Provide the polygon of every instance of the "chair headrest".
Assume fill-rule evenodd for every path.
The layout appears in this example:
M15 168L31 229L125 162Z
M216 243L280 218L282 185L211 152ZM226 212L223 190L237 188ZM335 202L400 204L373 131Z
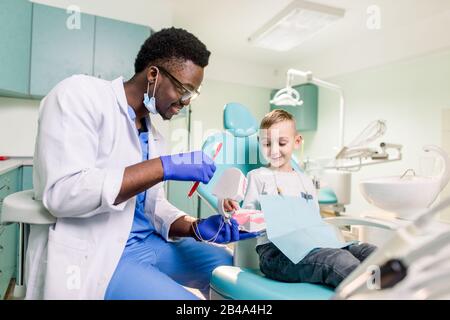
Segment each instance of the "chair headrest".
M235 136L240 137L244 137L249 136L255 134L258 130L258 124L256 120L246 107L239 103L229 103L224 106L224 114L223 118L224 124L224 128L228 131Z

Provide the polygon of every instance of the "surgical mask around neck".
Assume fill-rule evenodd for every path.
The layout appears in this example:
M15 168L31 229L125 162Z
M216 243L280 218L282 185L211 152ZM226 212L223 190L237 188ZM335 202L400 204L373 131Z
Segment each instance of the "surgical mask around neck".
M144 102L143 100L144 105L150 113L155 114L157 114L158 113L156 107L156 101L155 94L157 83L159 71L159 69L156 77L155 84L156 85L154 85L152 97L149 97L148 92L149 94L149 87L150 83L148 80L147 91L144 95Z

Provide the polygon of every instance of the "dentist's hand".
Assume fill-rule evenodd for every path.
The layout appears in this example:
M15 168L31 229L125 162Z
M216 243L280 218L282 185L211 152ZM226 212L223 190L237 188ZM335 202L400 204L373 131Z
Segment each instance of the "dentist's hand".
M173 155L163 156L160 157L164 173L163 180L195 181L199 181L206 184L210 181L216 169L215 165L212 159L202 151L194 151L196 152L182 153Z
M223 216L219 215L213 215L206 219L202 219L194 223L193 225L195 237L200 240L208 241L218 243L228 243L252 238L256 237L260 235L260 233L253 233L241 231L238 228L238 224L236 220L232 218L230 219L230 223L225 222Z

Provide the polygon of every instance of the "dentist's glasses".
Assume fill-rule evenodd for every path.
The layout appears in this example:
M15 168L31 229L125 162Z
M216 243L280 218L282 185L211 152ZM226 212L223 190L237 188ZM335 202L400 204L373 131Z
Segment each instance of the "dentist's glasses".
M163 67L157 66L157 68L171 80L177 88L181 95L180 100L179 98L180 103L184 105L188 102L193 100L199 96L200 92L201 86L197 89L191 90L185 87L182 83Z

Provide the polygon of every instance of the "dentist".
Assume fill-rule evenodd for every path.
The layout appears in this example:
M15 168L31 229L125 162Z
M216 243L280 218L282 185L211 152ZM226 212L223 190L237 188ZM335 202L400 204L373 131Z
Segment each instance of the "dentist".
M31 226L26 266L27 299L193 299L198 298L183 287L199 288L204 295L208 294L210 274L216 266L232 264L232 255L223 247L199 241L214 238L216 243L225 243L256 236L252 234L238 232L237 223L224 224L222 216L216 215L198 221L170 204L164 195L163 181L172 180L209 182L215 171L213 160L200 151L168 156L164 149L164 140L150 121L149 113L158 114L165 120L169 120L198 95L210 53L202 42L183 29L169 28L155 33L144 42L135 61L135 75L126 82L119 78L111 82L84 75L76 75L62 81L42 100L39 113L39 125L34 158L34 194L57 220L52 226Z

